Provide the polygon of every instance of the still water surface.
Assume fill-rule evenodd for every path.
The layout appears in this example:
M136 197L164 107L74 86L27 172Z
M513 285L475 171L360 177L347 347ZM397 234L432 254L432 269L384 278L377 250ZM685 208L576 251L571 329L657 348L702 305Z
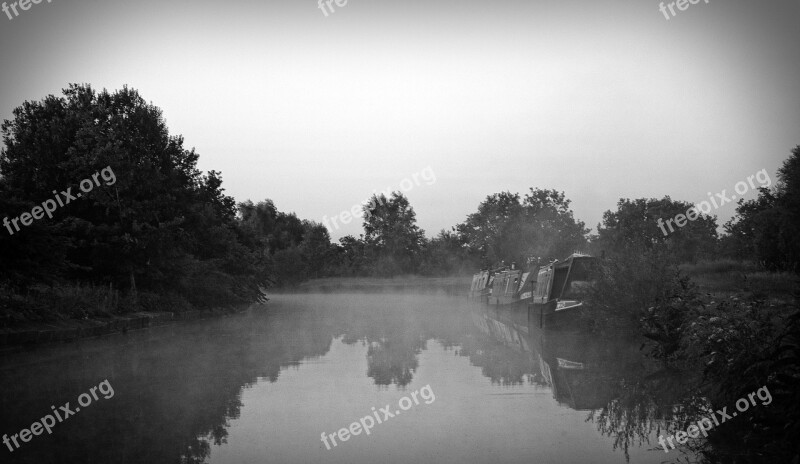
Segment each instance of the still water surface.
M367 294L332 294L277 295L267 306L222 319L199 321L37 349L0 358L3 388L0 433L14 434L68 401L74 406L79 395L107 378L115 392L111 399L98 399L46 433L33 437L12 452L2 446L3 462L58 463L404 463L657 463L681 457L676 450L666 456L654 437L673 407L669 392L678 390L680 380L663 374L657 364L640 355L638 340L602 339L574 334L541 332L523 310L489 309L473 306L465 300L441 295ZM392 413L399 411L398 401L427 386L428 395L395 416L375 424L367 436L362 430L328 450L320 435L334 433L390 404Z

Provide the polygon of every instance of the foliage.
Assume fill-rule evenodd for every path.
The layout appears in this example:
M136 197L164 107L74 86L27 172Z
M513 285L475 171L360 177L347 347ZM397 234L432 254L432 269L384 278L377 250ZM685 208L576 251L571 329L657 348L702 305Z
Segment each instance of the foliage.
M463 275L472 273L481 266L479 261L469 249L463 236L453 231L442 230L437 236L425 243L422 261L419 272L424 275Z
M239 204L240 221L250 246L258 251L260 258L269 262L270 281L280 285L298 283L310 277L320 277L329 272L335 257L336 249L331 245L328 231L322 224L300 219L293 213L284 213L279 211L270 199L254 204L249 200Z
M649 353L670 367L703 374L685 385L686 397L698 390L708 406L720 409L766 385L778 407L755 407L744 417L712 432L708 441L696 448L707 462L730 462L735 459L744 462L792 462L800 457L800 447L787 445L800 430L797 383L800 379L800 315L796 300L791 303L743 286L738 293L722 297L700 292L693 282L673 265L660 261L653 250L642 256L636 254L607 260L592 298L593 311L586 318L591 328L606 335L620 326L634 329L648 339ZM701 405L687 409L689 416L699 418L707 411ZM716 266L705 264L706 268L730 269L729 264Z
M371 257L374 264L373 272L378 275L395 275L401 273L414 273L417 269L421 250L425 240L424 233L416 224L416 215L407 198L401 192L393 192L389 198L384 195L373 195L364 207L364 241L367 255Z
M757 295L729 297L721 300L706 300L689 315L681 328L682 336L677 356L695 363L704 373L706 394L717 407L734 405L735 401L764 386L768 389L774 403L781 406L759 406L748 411L746 420L737 420L710 438L710 445L703 450L707 458L714 462L729 462L732 458L761 462L794 462L800 458L800 449L794 439L800 432L800 394L796 387L800 377L800 314L796 304L789 306L770 302Z
M570 200L566 199L563 192L530 188L530 192L522 200L518 193L502 192L488 196L478 207L478 211L469 215L464 223L455 226L469 250L480 258L484 266L490 266L502 261L523 263L529 257L562 258L586 246L588 230L582 221L576 221L570 208Z
M740 199L736 210L738 214L724 225L727 236L723 240L723 249L725 253L738 259L754 259L770 270L786 270L797 272L800 268L800 240L796 239L800 231L800 146L796 146L792 151L790 156L778 171L779 182L771 189L760 187L758 198L747 201Z
M651 354L660 358L670 357L678 347L679 331L686 309L696 302L698 295L696 287L667 257L665 249L653 249L642 252L612 257L604 261L596 283L591 290L592 313L588 313L585 321L592 330L599 332L619 327L634 328L651 342Z
M691 203L672 200L668 195L661 199L619 199L616 212L608 211L604 213L602 223L598 225L598 234L593 240L592 247L597 252L607 252L612 255L630 254L631 250L644 251L658 248L662 259L667 258L675 262L695 262L698 258L708 256L715 251L717 237L716 228L716 218L699 213L695 220L686 222L684 227L671 226L674 222L668 226L663 222L680 214L685 214L692 207Z
M0 282L19 292L33 285L63 282L85 283L124 289L136 299L137 292L151 292L165 296L174 293L195 306L230 305L257 300L267 279L265 261L252 246L255 240L244 240L245 232L237 221L235 200L224 194L221 175L213 170L204 175L196 168L198 154L184 148L181 136L170 136L160 110L127 87L113 93L95 91L90 86L72 84L60 98L51 95L39 102L27 102L13 111L14 118L1 124L5 147L0 154L1 214L15 217L54 195L53 190L77 189L77 183L108 167L113 176L81 198L58 208L52 219L40 220L12 235L0 234L5 266L0 271Z

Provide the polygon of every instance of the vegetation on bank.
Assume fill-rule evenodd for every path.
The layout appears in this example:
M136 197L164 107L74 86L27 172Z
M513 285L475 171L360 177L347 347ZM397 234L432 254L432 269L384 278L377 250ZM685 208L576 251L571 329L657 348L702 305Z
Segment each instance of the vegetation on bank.
M639 204L642 232L626 234L629 226L601 228L597 243L603 243L609 251L598 286L594 290L595 311L587 314L586 329L607 335L622 328L635 330L648 340L644 347L667 367L693 373L683 387L686 400L678 403L691 406L682 423L671 424L670 431L685 430L694 420L709 414L702 408L731 409L736 400L763 386L770 390L775 406L752 409L738 419L713 430L707 440L692 445L703 462L800 462L800 446L795 439L800 433L800 327L798 257L800 242L786 235L797 226L800 147L796 147L778 173L780 182L774 190L761 189L758 199L739 203L736 217L724 226L727 234L714 242L716 255L726 258L710 260L697 255L691 260L668 239L664 240L647 230L651 222L645 202ZM620 211L630 208L631 202L620 201ZM690 400L699 396L705 399L701 404ZM610 225L626 223L611 220Z
M716 217L702 214L665 236L657 221L686 211L692 204L670 199L619 199L616 210L606 212L594 235L575 217L563 192L532 187L526 195L502 191L488 196L463 222L429 240L417 225L414 209L400 192L372 197L364 208L362 236L347 236L333 244L324 225L280 211L271 200L238 202L224 194L220 172L197 170L198 153L184 148L182 137L170 135L160 111L131 89L97 92L87 85L71 85L61 97L49 96L39 102L25 102L1 128L5 147L0 154L0 217L17 217L53 195L53 189L65 190L109 165L117 179L56 210L53 217L36 221L14 234L0 232L0 326L7 327L25 321L97 318L140 311L177 311L234 306L260 300L264 288L297 284L311 278L330 278L325 282L339 286L342 277L446 276L471 274L476 269L538 257L545 261L581 250L605 257L602 276L592 298L596 308L585 327L599 333L632 327L649 340L648 351L670 367L702 373L688 389L701 390L712 405L722 407L765 384L778 404L795 406L781 409L763 408L713 434L701 452L709 462L800 461L797 445L780 446L800 434L798 342L800 331L797 297L800 256L800 146L796 147L778 172L779 181L771 189L761 188L757 199L738 202L737 213L718 236ZM731 432L738 440L723 439Z
M659 264L654 253L608 261L596 293L597 311L587 313L586 327L601 336L614 336L622 329L639 333L648 341L642 346L653 357L661 360L667 369L683 370L685 379L675 405L682 405L683 420L670 424L668 432L684 430L694 421L709 414L707 408L732 410L735 401L763 386L768 388L773 399L772 406L752 409L738 419L713 430L707 441L690 443L703 462L799 462L800 448L795 438L800 435L800 391L796 388L800 380L800 312L798 308L798 276L794 274L768 274L749 265L701 263L689 271L712 282L715 267L729 277L740 274L739 289L731 290L727 284L721 289L715 289L713 283L700 287L675 264ZM755 280L746 276L761 276Z
M135 90L126 87L113 93L73 84L59 97L51 95L39 101L25 101L1 127L4 146L0 155L0 216L17 219L53 195L53 189L77 194L79 182L106 167L114 171L116 180L58 208L51 217L37 219L16 232L0 233L0 324L7 327L21 321L95 317L146 310L184 310L231 306L260 300L266 287L298 284L310 278L366 276L381 277L413 274L427 276L464 275L498 260L521 260L532 253L555 256L585 245L587 229L572 217L568 200L556 190L533 189L524 199L509 193L493 194L463 223L429 240L416 224L416 215L407 198L398 192L371 199L364 211L364 234L332 243L325 226L279 210L271 200L238 202L224 193L220 172L197 170L199 154L184 147L183 137L169 134L160 109L144 100Z
M116 175L116 183L96 188L56 210L52 218L42 218L13 234L1 232L0 305L6 323L31 313L39 317L79 317L92 312L110 312L169 307L173 311L192 308L227 307L257 300L261 295L260 288L268 283L268 264L255 244L259 239L237 215L236 201L223 193L221 176L213 171L203 174L196 168L198 154L183 147L182 137L169 135L159 109L146 103L136 91L125 88L114 93L96 92L88 86L71 85L61 98L50 96L39 102L26 102L14 111L14 119L5 121L1 127L5 147L0 158L0 216L14 218L52 196L52 190L79 192L77 183L109 165Z

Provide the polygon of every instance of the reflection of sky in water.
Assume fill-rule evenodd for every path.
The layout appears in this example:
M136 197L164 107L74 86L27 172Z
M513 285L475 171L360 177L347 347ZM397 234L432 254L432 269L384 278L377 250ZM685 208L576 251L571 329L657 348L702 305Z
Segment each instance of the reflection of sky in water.
M404 390L376 388L372 380L364 376L365 347L359 344L349 346L335 340L329 353L321 359L284 372L277 383L261 382L244 393L242 415L239 420L232 421L227 444L212 449L210 462L215 463L261 462L266 453L272 462L331 462L335 463L392 462L624 462L623 453L612 451L611 441L598 433L594 424L586 421L587 413L559 406L553 399L549 389L530 384L501 387L492 385L466 357L458 357L437 342L430 342L427 349L419 354L419 366L413 380ZM374 405L377 409L391 403L393 411L399 399L428 384L433 390L437 399L429 405L421 402L402 414L374 427L370 435L359 434L329 451L319 439L322 432L333 433L370 413ZM633 462L659 462L664 457L653 452L635 452Z
M50 404L63 403L106 377L114 385L116 397L61 424L52 436L37 437L12 455L13 462L118 462L210 462L214 463L297 462L625 462L625 452L614 448L614 438L628 411L646 403L650 418L659 418L660 406L649 398L633 400L619 389L620 380L635 381L652 369L634 347L529 331L524 313L474 311L463 301L434 296L330 295L276 296L269 308L222 319L202 321L59 346L7 357L0 366L4 381L1 431L14 433L46 413ZM327 451L319 434L333 433L388 403L396 410L397 400L429 384L437 399L431 404L420 403L396 417ZM630 445L630 462L660 462L664 457L654 441L640 449L635 440ZM609 415L587 422L591 410L613 402Z

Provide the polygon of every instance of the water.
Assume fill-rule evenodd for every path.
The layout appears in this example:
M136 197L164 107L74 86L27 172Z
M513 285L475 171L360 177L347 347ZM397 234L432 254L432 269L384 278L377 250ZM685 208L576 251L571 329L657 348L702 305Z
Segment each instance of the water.
M636 340L602 339L562 333L543 333L527 320L527 312L476 308L464 300L439 295L355 294L278 295L267 306L226 318L187 323L6 355L0 361L3 388L0 433L15 434L69 401L74 410L80 394L92 402L63 421L11 451L2 445L3 462L160 463L364 463L368 462L505 463L590 463L661 462L681 457L677 450L665 455L654 435L674 408L669 392L678 390L680 380L663 374L657 365L640 354ZM89 398L91 388L107 380L114 394ZM358 435L336 434L356 421ZM363 430L373 422L369 436Z

